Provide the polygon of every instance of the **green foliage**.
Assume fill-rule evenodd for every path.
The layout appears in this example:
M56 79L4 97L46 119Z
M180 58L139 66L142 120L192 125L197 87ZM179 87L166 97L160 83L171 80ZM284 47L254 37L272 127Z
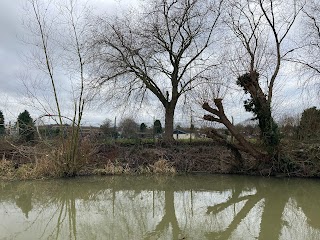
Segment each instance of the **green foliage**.
M2 111L0 109L0 135L4 135L5 133L4 118Z
M250 94L250 98L244 101L244 106L246 111L252 112L255 117L253 118L259 120L259 127L261 131L261 137L269 152L274 152L275 148L279 145L280 141L280 132L277 125L273 119L271 112L271 107L261 89L258 81L259 79L259 75L256 71L252 73L247 73L239 77L236 83L243 88L244 92Z
M252 79L252 77L249 72L244 74L238 77L236 84L239 86L241 86L246 94L249 93L251 96L252 97L244 101L244 106L246 111L251 112L253 113L255 117L253 120L258 119L258 115L262 108L262 104L261 101L259 101L258 97L253 95L249 90L250 85L251 86L253 86L258 87L255 85L258 85L258 80L259 75L257 72L255 76L257 79Z
M300 122L300 127L301 135L303 135L303 137L310 138L315 138L319 136L320 130L320 110L315 107L313 107L311 108L305 109L303 113L302 114Z
M140 132L146 132L147 126L145 123L141 123L140 128Z
M250 73L246 73L238 77L238 78L236 82L237 85L242 87L246 94L247 92L248 94L248 87L247 89L248 83L249 85L252 81L252 77L251 79ZM260 75L257 72L258 76Z
M25 110L25 111L19 114L17 121L19 127L19 131L20 139L28 142L34 140L35 135L35 131L34 127L33 120L27 110Z
M157 134L161 134L163 131L162 126L160 120L155 120L154 125L154 133Z

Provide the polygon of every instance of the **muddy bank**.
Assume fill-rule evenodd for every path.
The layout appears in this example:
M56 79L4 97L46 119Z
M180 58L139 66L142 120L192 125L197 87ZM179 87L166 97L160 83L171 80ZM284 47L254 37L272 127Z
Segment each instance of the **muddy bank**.
M178 142L170 144L143 144L139 143L133 144L93 144L90 153L79 169L78 175L89 175L130 174L150 174L154 173L173 174L199 172L212 173L261 175L266 176L297 177L320 177L320 148L314 144L284 144L280 155L276 161L268 162L258 162L243 152L237 153L225 146L212 141L206 142L196 142L190 143L182 142ZM1 146L0 174L0 178L5 179L26 179L45 178L64 177L56 164L54 158L47 154L37 154L37 149L44 147L39 145L27 146L16 146L8 144Z
M94 160L97 165L106 164L110 162L124 166L128 166L132 169L138 169L141 167L147 167L154 164L160 160L165 160L179 172L197 172L220 173L231 173L243 171L239 169L239 162L235 157L233 153L225 147L220 145L216 145L212 143L200 144L181 144L177 143L172 145L120 145L102 145ZM248 164L253 160L245 156Z
M101 167L101 163L106 164L111 163L137 170L141 167L147 167L154 164L160 160L164 160L179 173L203 172L208 173L230 173L267 176L294 177L320 177L320 148L317 144L299 143L284 143L277 159L269 162L257 162L254 158L243 152L235 152L227 147L216 142L203 142L183 143L179 142L169 145L160 144L156 145L149 144L141 145L104 145L100 146L99 151L95 157L94 161Z

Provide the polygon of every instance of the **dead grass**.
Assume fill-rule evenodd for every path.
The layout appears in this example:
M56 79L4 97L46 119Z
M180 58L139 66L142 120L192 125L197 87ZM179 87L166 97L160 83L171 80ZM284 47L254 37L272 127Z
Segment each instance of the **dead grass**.
M140 166L137 168L131 168L127 162L124 167L121 163L122 162L117 161L113 162L109 160L107 164L105 164L103 168L94 169L92 174L105 175L111 175L132 174L153 174L151 173L160 174L176 174L176 170L169 161L168 161L164 159L160 159L157 161L153 163L155 164L150 164L146 166Z
M124 173L127 174L131 172L131 170L128 164L124 167L122 166L117 162L114 163L110 161L108 161L108 162L104 167L104 168L99 169L95 169L93 173L95 174L102 175L119 175Z
M15 150L10 144L5 147L11 151L0 151L0 179L9 180L18 179L22 180L31 179L57 178L68 176L66 172L71 171L79 175L119 175L123 174L170 175L180 172L234 173L287 176L312 177L320 177L320 144L309 144L283 145L282 154L277 161L272 162L267 165L262 165L257 169L254 168L254 162L243 153L244 164L239 166L231 152L222 146L182 145L162 147L161 146L151 147L140 146L139 148L125 147L121 146L117 147L105 145L98 145L89 139L82 139L77 154L78 158L74 162L70 162L68 158L68 148L63 148L58 141L49 144L41 143L30 146L17 146Z
M95 143L87 139L82 139L79 144L79 145L75 152L71 147L71 141L67 140L62 143L58 141L53 142L45 142L43 141L33 146L25 145L6 144L6 148L0 147L1 158L0 163L0 179L12 180L13 179L18 179L22 180L31 179L56 178L66 176L70 173L76 175L87 165L88 165L95 152ZM16 153L13 157L6 153L13 151ZM8 155L11 159L6 159Z
M168 161L164 159L159 159L159 160L154 163L155 164L150 165L150 169L151 169L153 173L170 174L175 174L176 172L176 170L169 161Z
M9 160L1 160L0 163L0 179L5 180L14 180L16 179L21 180L36 179L55 178L60 177L59 172L55 167L56 166L46 159L43 159L39 160L34 163L28 163L22 164L18 166L11 161Z
M14 177L15 170L14 165L12 162L13 161L9 161L3 158L0 162L0 176L2 179L9 180L13 179Z

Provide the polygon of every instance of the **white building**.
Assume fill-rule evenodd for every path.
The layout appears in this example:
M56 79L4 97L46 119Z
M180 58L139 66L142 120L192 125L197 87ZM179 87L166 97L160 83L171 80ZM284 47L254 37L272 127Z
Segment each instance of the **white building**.
M173 131L173 138L177 140L178 139L195 139L195 134L193 133L189 133L182 130L177 130L177 129Z

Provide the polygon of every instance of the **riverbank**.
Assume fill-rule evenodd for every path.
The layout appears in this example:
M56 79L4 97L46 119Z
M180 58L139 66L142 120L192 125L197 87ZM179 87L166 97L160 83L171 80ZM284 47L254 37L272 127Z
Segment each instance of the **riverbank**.
M238 154L231 150L226 146L207 140L209 141L182 142L178 142L169 145L161 143L102 143L85 146L77 175L104 175L127 174L174 174L198 172L211 173L235 174L292 177L320 177L320 148L318 144L312 143L284 142L277 161L258 163L252 158L244 153ZM6 180L21 179L19 180L34 179L54 178L65 177L60 165L55 163L56 152L51 149L46 150L46 146L42 144L26 145L14 145L7 142L2 142L0 152L1 156L0 165L0 179Z

